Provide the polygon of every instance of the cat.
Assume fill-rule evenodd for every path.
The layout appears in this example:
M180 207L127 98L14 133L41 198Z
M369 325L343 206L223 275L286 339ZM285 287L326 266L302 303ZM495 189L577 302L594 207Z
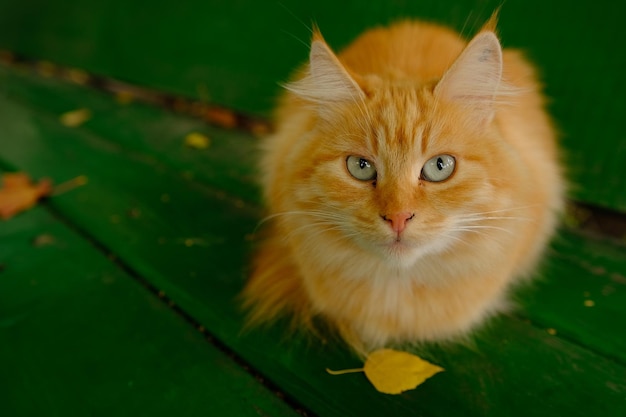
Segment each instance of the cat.
M275 132L263 140L260 172L268 213L265 237L260 244L252 273L241 295L252 325L270 321L283 316L291 317L296 326L308 328L320 319L331 326L355 352L364 354L378 348L409 343L449 340L464 336L488 318L510 308L509 294L514 285L530 277L556 228L565 197L554 126L544 107L544 100L534 67L516 50L503 50L496 34L496 15L468 42L451 29L431 23L407 20L366 31L336 56L316 28L313 32L309 61L288 85L275 114Z

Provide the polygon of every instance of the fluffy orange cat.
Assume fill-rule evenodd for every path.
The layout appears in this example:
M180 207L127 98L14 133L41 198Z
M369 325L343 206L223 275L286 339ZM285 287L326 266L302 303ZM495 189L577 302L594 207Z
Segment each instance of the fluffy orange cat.
M242 295L252 323L268 321L287 314L306 327L319 317L334 327L348 344L361 353L393 344L440 340L462 335L490 316L507 308L507 295L514 284L532 272L554 230L563 202L563 185L557 160L555 136L533 68L518 51L501 50L493 19L468 43L452 30L429 23L405 21L366 32L336 56L316 30L313 36L308 66L289 84L276 116L276 132L263 142L262 182L269 211L267 238L262 242L251 277Z

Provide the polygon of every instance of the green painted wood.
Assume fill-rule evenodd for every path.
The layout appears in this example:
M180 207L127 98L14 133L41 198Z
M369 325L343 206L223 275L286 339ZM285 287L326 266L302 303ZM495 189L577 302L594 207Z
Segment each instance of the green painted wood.
M54 79L38 77L27 71L19 73L0 66L0 81L7 97L39 111L59 116L66 112L82 108L88 109L94 116L82 127L98 134L102 132L115 132L114 136L106 139L117 144L123 151L166 164L187 178L197 177L206 183L220 189L235 190L238 197L249 202L259 202L260 194L256 182L256 140L248 134L221 130L202 123L196 119L180 116L149 105L135 103L131 106L120 105L107 94L92 91L88 93L83 86L60 82ZM205 150L190 149L184 145L184 137L190 132L201 132L210 138L210 147Z
M297 414L226 355L207 342L200 332L169 308L164 302L148 292L99 251L40 207L0 224L0 358L0 398L2 414L6 416L66 416L70 415L115 416L221 415L226 416L293 416Z
M599 354L604 347L580 339L573 326L572 339L549 335L542 327L562 329L561 324L546 318L539 327L515 317L506 317L494 322L468 346L431 347L422 353L446 368L446 372L434 378L418 389L396 397L376 393L362 375L330 376L323 371L327 367L338 369L358 366L358 361L334 342L327 345L285 336L281 327L241 334L242 318L234 300L245 279L249 249L247 237L254 229L260 212L252 203L238 201L243 188L234 187L224 191L180 174L180 166L169 162L176 154L161 158L148 150L127 149L124 140L117 141L121 126L99 130L88 124L76 129L65 128L59 124L57 114L7 96L5 83L0 83L0 154L3 161L39 176L52 175L57 181L85 174L91 179L88 185L50 200L50 204L79 227L94 237L156 287L162 290L218 338L261 371L264 375L317 414L332 416L371 415L456 415L479 416L527 415L540 416L596 414L621 417L626 403L626 370L621 352L615 360ZM545 277L546 282L562 283L563 277L573 280L585 279L589 273L580 265L567 260L563 275ZM622 334L619 319L606 324L617 338ZM561 305L555 297L545 308L557 312ZM125 111L145 114L142 106L129 106ZM117 120L113 113L100 115ZM170 197L165 202L161 197L165 192ZM116 126L113 121L101 126Z
M286 79L288 75L307 56L308 24L317 21L331 45L341 47L366 28L401 17L414 16L447 23L470 36L502 2L498 0L449 1L431 0L409 2L404 0L351 2L285 0L280 2L230 1L211 2L193 1L182 5L163 0L152 1L148 9L141 1L90 1L68 0L61 6L46 1L26 2L7 1L0 3L0 47L70 66L80 67L98 73L182 95L207 98L214 102L245 111L268 115L278 93L277 83ZM585 2L526 0L509 0L502 7L500 29L505 46L524 48L540 66L551 98L551 109L563 134L564 156L572 182L572 196L579 200L626 212L626 174L623 162L626 157L626 139L622 116L626 111L626 87L621 72L626 62L626 49L615 47L613 41L626 38L622 17L626 14L626 5L623 1L603 0L592 6Z
M520 314L532 321L535 325L553 330L568 340L575 340L580 344L626 364L626 336L623 330L623 323L626 318L626 244L622 242L610 242L568 230L562 230L554 242L537 280L529 287L519 293L518 297L523 307Z
M122 151L155 164L166 166L185 178L193 178L197 181L228 192L234 205L256 205L259 196L254 173L256 139L242 133L211 128L196 120L180 116L149 106L135 104L131 106L119 105L108 95L86 90L80 87L26 74L20 75L0 69L0 79L7 94L13 100L19 101L46 113L59 114L69 110L84 107L92 110L95 116L81 128L114 143ZM626 273L626 251L618 246L578 236L564 231L561 237L555 240L553 249L542 272L546 279L536 281L531 288L520 295L525 317L545 327L553 328L601 353L626 360L626 335L615 327L618 323L611 317L624 315L622 305L626 305L626 295L621 277ZM184 135L193 130L208 134L212 139L210 148L202 151L186 149L183 145ZM586 298L595 299L601 295L600 308L588 308L583 305ZM171 199L168 189L160 195L156 191L155 200L165 194ZM603 269L605 274L595 275L588 272ZM574 275L573 279L548 279L552 277L565 277ZM220 199L228 196L221 191L215 191ZM124 218L119 214L111 214L117 218Z

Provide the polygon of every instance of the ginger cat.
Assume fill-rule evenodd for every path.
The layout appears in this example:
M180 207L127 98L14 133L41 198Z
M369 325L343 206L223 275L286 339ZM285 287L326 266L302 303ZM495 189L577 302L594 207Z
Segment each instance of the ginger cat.
M253 273L243 293L244 304L250 311L250 323L267 322L284 315L293 317L297 325L308 326L319 317L334 327L348 344L360 354L388 345L448 339L463 334L508 306L507 295L512 286L532 272L556 226L558 214L563 204L563 186L553 130L533 68L518 51L503 50L495 33L495 17L468 43L450 29L424 22L405 21L366 32L336 56L316 29L313 35L309 63L289 85L276 114L276 132L264 141L261 168L264 193L269 211L267 235L258 252Z

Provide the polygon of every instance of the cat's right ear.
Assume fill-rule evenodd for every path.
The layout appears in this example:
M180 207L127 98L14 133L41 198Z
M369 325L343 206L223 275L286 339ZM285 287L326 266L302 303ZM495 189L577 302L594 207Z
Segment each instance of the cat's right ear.
M314 33L310 52L308 70L304 77L283 86L288 90L305 100L324 105L344 103L348 102L359 101L365 98L365 94L359 85L342 64L323 39L317 29Z

